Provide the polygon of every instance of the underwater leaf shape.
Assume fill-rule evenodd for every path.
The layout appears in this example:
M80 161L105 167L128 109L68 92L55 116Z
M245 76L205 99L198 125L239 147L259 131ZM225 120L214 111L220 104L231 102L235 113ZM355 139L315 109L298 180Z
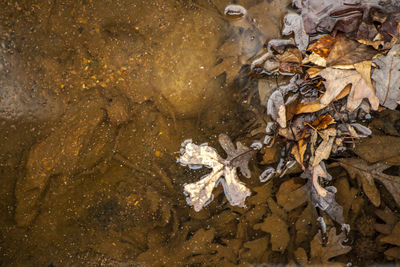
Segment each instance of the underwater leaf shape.
M311 247L311 255L310 264L327 264L334 263L329 261L331 258L348 253L352 248L349 246L343 245L343 243L346 239L345 233L343 232L336 236L336 230L333 226L328 233L328 240L326 246L322 246L323 243L321 234L320 232L316 234L310 245Z
M191 140L182 144L184 146L182 154L178 160L182 165L192 168L197 168L202 166L206 166L212 169L211 173L196 182L184 185L184 192L190 196L187 199L188 204L194 207L194 210L198 212L211 201L213 197L212 192L214 188L221 182L226 196L231 205L236 206L244 207L246 197L250 196L251 192L238 178L236 168L240 168L241 173L246 177L250 178L250 171L248 166L248 162L255 151L249 148L237 141L236 149L227 135L221 134L219 137L219 142L227 154L226 160L219 156L215 149L206 145L199 145L193 144ZM224 179L220 179L223 175Z
M400 176L394 176L383 173L383 171L391 167L385 163L379 162L372 165L368 165L367 162L361 159L340 159L339 163L342 167L346 169L348 173L352 176L358 176L362 181L363 185L363 189L368 188L368 190L371 190L370 186L371 186L373 182L372 180L375 179L379 180L386 188L390 192L398 206L400 207ZM373 202L374 205L378 206L380 202ZM367 187L364 188L364 183L367 183ZM371 202L374 200L370 198Z
M372 78L376 83L376 94L379 99L381 105L392 110L396 108L400 99L400 44L396 44L392 48L386 56L382 55L372 61L378 65L379 69L374 69L372 76Z
M26 175L18 179L15 190L16 198L16 207L15 218L17 225L25 227L30 225L38 212L41 197L47 185L51 175L60 174L65 174L72 175L78 171L84 169L90 169L107 151L105 144L108 140L104 140L104 144L98 145L103 148L99 150L94 147L87 149L91 144L92 137L105 117L105 111L101 108L103 103L94 99L89 99L80 103L74 106L61 118L61 122L49 136L39 143L33 146L29 153L26 168ZM92 149L96 150L100 153L96 155L90 154Z
M284 252L286 249L290 239L290 235L289 235L287 223L281 218L277 214L273 214L269 216L261 223L254 225L253 229L257 230L259 229L263 231L271 234L271 242L273 251L277 251Z

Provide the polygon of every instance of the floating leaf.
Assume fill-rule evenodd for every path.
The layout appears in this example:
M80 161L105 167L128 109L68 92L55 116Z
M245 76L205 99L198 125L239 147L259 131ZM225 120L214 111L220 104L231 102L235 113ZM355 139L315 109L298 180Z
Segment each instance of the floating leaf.
M212 168L212 172L197 182L184 185L184 190L189 196L187 200L189 205L193 206L195 211L199 211L212 200L212 192L214 188L218 183L222 184L226 196L231 205L236 206L244 207L246 197L250 195L250 191L239 179L237 175L236 168L240 168L241 173L246 177L249 178L251 174L247 164L255 151L237 142L236 149L228 136L224 134L220 134L219 139L220 144L227 154L227 159L222 159L218 154L214 148L206 145L194 145L191 141L184 143L184 147L182 155L178 160L183 166L207 166ZM224 179L220 178L224 175Z

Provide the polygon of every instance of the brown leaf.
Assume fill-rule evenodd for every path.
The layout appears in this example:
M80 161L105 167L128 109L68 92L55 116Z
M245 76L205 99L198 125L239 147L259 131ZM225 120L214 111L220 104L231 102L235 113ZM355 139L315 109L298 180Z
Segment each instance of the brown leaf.
M335 43L335 37L334 37L331 35L324 35L314 43L312 45L311 44L307 50L317 54L321 57L325 59L327 58L332 48Z
M364 138L356 141L356 145L352 150L360 157L370 163L374 163L382 161L390 165L400 165L400 137L384 135L373 135L369 138Z
M360 159L340 159L339 164L348 171L349 175L354 177L355 176L359 177L363 185L364 192L366 193L368 197L375 206L379 206L380 202L380 197L379 192L374 185L373 178L379 180L386 188L390 192L398 206L400 207L400 176L395 176L387 175L382 172L390 167L390 166L380 162L376 163L372 165L368 165L364 160Z
M324 115L322 115L316 120L312 123L312 126L317 130L321 130L325 129L330 125L336 123L332 116L328 114Z
M290 239L289 233L288 231L288 227L285 221L284 222L281 218L274 214L270 215L272 216L269 216L261 223L254 225L254 229L257 230L259 229L263 231L271 234L271 238L272 250L281 252L285 251Z
M316 150L315 152L314 159L312 163L312 167L318 166L321 161L329 158L332 148L335 137L330 137L329 139L325 140L323 140Z
M302 166L303 166L304 155L307 148L307 143L303 140L305 139L300 139L297 143L293 145L291 152L291 153L295 158L298 163Z
M316 234L310 245L311 247L311 258L310 260L311 264L327 264L331 263L329 260L334 257L348 253L352 248L349 246L343 245L343 243L346 239L344 232L343 232L336 236L336 230L333 226L328 233L328 241L326 246L322 246L322 240L320 232Z
M391 244L395 245L400 246L400 222L398 222L394 227L389 235L386 236L381 239L382 242Z
M281 184L277 193L276 192L277 203L281 206L287 211L290 211L302 205L307 201L308 197L307 189L306 186L300 184L296 184L294 179L291 179Z
M335 66L350 66L356 63L363 61L370 60L376 55L377 51L373 49L368 46L349 39L342 35L338 35L336 38L335 43L333 47L328 56L326 66L330 67Z

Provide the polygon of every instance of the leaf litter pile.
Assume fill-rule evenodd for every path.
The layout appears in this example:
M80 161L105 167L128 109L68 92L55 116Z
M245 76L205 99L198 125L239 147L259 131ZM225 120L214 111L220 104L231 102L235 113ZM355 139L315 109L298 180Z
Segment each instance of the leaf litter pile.
M248 92L247 108L256 112L256 118L244 128L249 146L237 142L235 146L227 135L220 133L219 142L227 155L225 159L218 154L217 150L207 144L197 145L190 140L183 142L178 163L191 169L210 168L204 177L197 181L185 184L184 189L188 203L199 213L216 209L213 205L214 193L218 196L220 184L238 222L233 239L223 238L215 250L213 258L230 262L252 262L312 264L366 264L376 262L400 262L400 178L399 174L400 158L400 47L400 4L395 1L337 1L293 0L294 11L285 16L282 34L289 36L285 39L271 40L265 47L265 53L254 59L249 68L253 79L258 82L258 103L251 104L254 93ZM259 176L260 185L249 188L240 180L238 169L244 177ZM229 223L233 218L225 212L214 215L223 223ZM286 83L278 82L283 77Z

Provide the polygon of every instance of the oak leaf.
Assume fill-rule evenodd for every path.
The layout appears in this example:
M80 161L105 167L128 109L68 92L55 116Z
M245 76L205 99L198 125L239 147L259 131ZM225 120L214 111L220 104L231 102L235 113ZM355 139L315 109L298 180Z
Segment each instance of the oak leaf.
M398 44L393 46L393 47L386 56L382 55L378 57L373 61L380 69L374 69L372 77L376 84L376 94L379 99L381 105L392 110L396 108L400 99L400 44Z
M206 145L194 145L191 140L183 143L182 154L178 160L183 166L188 166L193 169L197 169L205 166L212 168L212 172L197 182L186 184L183 190L189 195L187 199L188 204L194 207L194 210L198 212L213 199L212 190L221 182L226 196L231 205L245 207L245 200L251 193L249 189L239 180L236 169L240 168L241 173L246 177L249 178L251 174L248 166L248 162L255 151L238 142L236 143L237 149L226 134L219 134L219 140L220 144L227 154L226 160L220 157L215 149ZM224 179L220 178L224 175Z

